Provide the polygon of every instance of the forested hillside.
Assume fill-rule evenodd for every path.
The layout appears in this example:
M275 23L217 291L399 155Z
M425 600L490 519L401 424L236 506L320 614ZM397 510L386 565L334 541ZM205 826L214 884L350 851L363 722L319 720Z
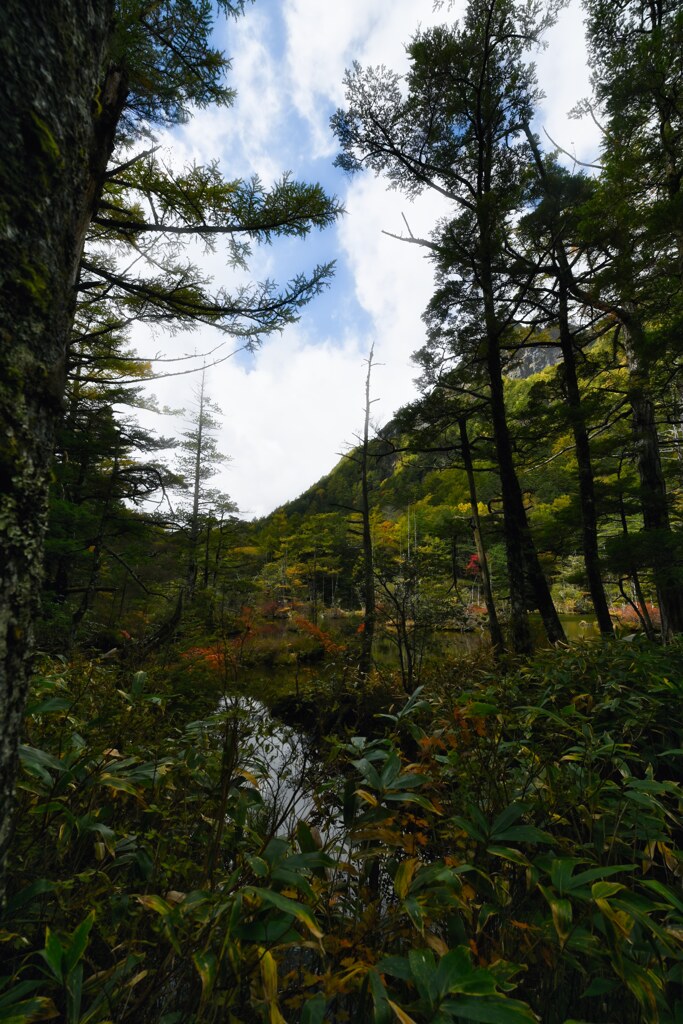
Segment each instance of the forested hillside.
M329 128L346 181L377 179L409 200L437 196L442 210L429 232L387 233L408 257L426 254L435 278L413 359L418 395L383 422L376 417L381 363L373 340L364 354L363 425L317 483L265 517L248 520L224 488L230 454L219 443L227 409L215 369L307 316L334 281L334 260L303 260L314 228L327 240L345 205L325 188L284 171L269 185L217 162L164 156L159 139L235 102L221 33L250 5L199 0L7 0L0 107L8 141L0 161L0 311L0 1022L311 1024L346 1021L373 1024L679 1024L683 1019L682 781L683 725L683 387L683 9L677 0L582 0L593 93L577 108L599 128L599 155L583 164L540 131L543 97L534 62L564 5L553 0L476 0L448 5L407 41L407 73L353 62ZM183 380L183 414L160 408L153 389L171 376ZM217 342L191 351L170 348L172 335L212 329ZM183 424L168 437L150 427L150 410ZM284 264L290 277L277 284L271 269Z

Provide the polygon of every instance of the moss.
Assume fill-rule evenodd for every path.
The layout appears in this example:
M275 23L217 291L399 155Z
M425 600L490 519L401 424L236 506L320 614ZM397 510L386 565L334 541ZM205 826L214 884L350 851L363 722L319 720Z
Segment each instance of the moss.
M46 123L32 110L30 116L35 129L35 134L42 152L55 165L62 166L64 162L60 149L54 136Z
M45 268L40 265L24 262L17 270L15 278L16 285L27 293L30 298L42 311L46 311L49 305L50 291L45 276Z
M103 114L103 107L101 101L101 97L102 93L100 84L98 85L92 100L92 108L94 116L97 119Z

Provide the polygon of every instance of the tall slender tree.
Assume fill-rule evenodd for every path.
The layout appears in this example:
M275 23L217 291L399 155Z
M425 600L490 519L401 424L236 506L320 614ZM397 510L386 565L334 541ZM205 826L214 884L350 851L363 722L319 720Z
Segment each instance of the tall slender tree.
M179 446L181 450L177 460L179 469L187 482L191 499L191 503L187 512L188 552L185 587L188 600L192 600L196 588L200 557L199 545L202 526L210 532L211 494L207 494L205 483L216 474L221 463L227 460L227 456L219 451L216 439L216 433L220 425L217 417L221 411L207 393L205 370L195 392L196 402L189 429L182 435Z
M677 0L615 0L585 0L594 100L594 109L604 128L599 186L585 213L586 238L602 251L602 266L591 288L580 297L613 314L619 322L629 370L629 398L633 414L633 448L640 478L643 525L649 545L665 637L683 631L683 565L672 529L665 476L662 468L653 373L658 358L666 352L668 358L680 359L683 330L683 219L680 214L683 191L683 11Z
M537 283L529 298L540 312L540 326L556 330L563 364L563 391L569 414L577 464L582 527L582 543L584 563L591 597L599 628L603 635L612 636L614 632L601 572L594 478L587 422L581 398L577 369L577 337L585 333L571 323L572 288L577 276L574 269L578 256L570 259L567 249L569 240L576 234L575 227L580 203L591 190L590 181L581 175L571 175L552 161L543 161L536 138L528 126L525 131L534 160L539 181L540 200L522 222L521 234L527 245L525 254L517 253L517 264L522 274L537 275Z
M404 98L399 77L385 69L353 69L346 77L348 108L337 112L331 123L343 150L337 163L351 172L367 166L387 176L392 186L412 196L430 187L453 202L454 214L437 228L431 243L418 240L430 247L442 275L457 277L458 306L445 311L451 317L464 316L470 336L476 323L482 325L475 345L487 371L491 414L502 494L510 594L512 640L515 651L530 651L532 642L526 604L526 578L530 581L549 640L556 642L565 638L536 552L515 467L503 387L503 345L521 299L510 287L505 265L505 241L514 217L524 203L525 172L530 157L523 129L531 117L538 94L532 67L524 61L527 49L536 44L557 5L506 0L470 0L461 27L438 27L416 35L407 49L412 62Z

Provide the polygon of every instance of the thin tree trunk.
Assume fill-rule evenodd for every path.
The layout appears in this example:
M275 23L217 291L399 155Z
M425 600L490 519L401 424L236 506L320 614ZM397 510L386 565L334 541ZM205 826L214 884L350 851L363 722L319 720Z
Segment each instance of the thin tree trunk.
M210 514L207 518L204 560L203 582L203 586L205 590L208 588L209 580L210 545L212 529L212 519Z
M199 397L199 407L197 425L197 437L194 464L193 491L193 503L190 524L190 547L186 581L188 602L192 600L196 586L198 570L199 513L201 478L204 417L205 387L205 371L203 371L201 381Z
M461 451L468 482L473 528L484 592L484 600L486 605L493 652L496 657L504 653L505 648L503 635L497 615L491 584L488 562L482 536L477 497L476 485L466 420L462 418L458 421L460 435Z
M372 651L376 621L376 611L374 566L369 497L368 466L368 458L371 399L370 398L371 377L374 349L373 345L368 356L365 389L365 407L363 440L361 454L361 508L362 522L364 602L365 606L359 668L359 673L363 677L368 674L372 666Z
M564 367L566 397L569 408L576 453L582 521L582 543L585 565L591 597L600 631L604 635L613 636L614 632L600 569L594 483L588 434L583 413L576 369L575 351L569 323L568 304L569 293L574 280L561 233L553 224L554 239L555 271L559 288L559 317L560 343ZM536 139L527 124L525 133L533 154L539 178L547 187L547 175Z
M10 840L17 753L28 686L32 632L40 591L50 463L64 394L66 353L75 305L78 270L86 232L96 205L126 92L125 80L115 67L105 71L113 14L113 0L5 0L2 14L0 112L3 129L3 150L0 162L0 193L4 199L0 228L0 567L0 883L0 906L4 896L4 861Z
M516 653L530 653L533 645L526 604L526 581L527 575L533 591L536 605L540 613L549 643L565 642L566 638L541 567L528 523L521 489L514 465L511 442L505 408L504 393L499 344L495 328L487 325L488 340L487 349L487 365L491 398L491 412L503 506L504 532L510 592L512 645ZM492 304L492 300L487 300L486 289L483 297L486 304Z
M643 592L638 572L634 564L629 567L630 576L638 605L635 610L643 625L647 637L651 640L655 640L655 633ZM628 524L622 491L619 490L619 508L622 531L625 537L629 536ZM618 586L622 594L628 602L634 606L624 593L621 580ZM618 478L620 481L621 469L621 462L619 466Z
M576 361L573 340L568 319L568 289L566 283L560 275L559 284L559 318L560 344L563 360L565 392L570 415L576 454L582 523L582 542L584 561L591 597L600 631L605 636L614 636L614 629L604 588L600 566L593 472L590 451L590 445L582 408L576 368Z
M667 534L671 534L666 485L661 463L659 442L647 360L643 355L645 341L640 325L634 320L624 327L624 344L629 370L629 400L633 414L633 434L636 463L640 480L640 494L644 531L660 535L655 541L656 551L652 560L660 614L662 638L666 641L683 631L683 587L675 575L676 566L672 566L672 553L669 547Z
M89 610L99 582L106 526L108 521L118 470L118 456L115 456L111 474L109 478L106 495L100 516L97 533L92 542L92 558L88 582L85 588L79 605L72 615L69 639L69 646L73 645L81 622Z

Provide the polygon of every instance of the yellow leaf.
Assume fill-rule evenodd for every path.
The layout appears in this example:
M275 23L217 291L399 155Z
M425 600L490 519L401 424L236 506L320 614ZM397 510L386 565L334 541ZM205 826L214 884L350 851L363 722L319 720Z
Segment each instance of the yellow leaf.
M260 966L265 996L269 1003L276 1002L278 989L277 980L277 965L271 953L260 947L261 959Z
M402 1024L416 1024L416 1021L397 1005L392 1000L388 1000L389 1005L397 1018Z
M399 899L403 900L407 895L418 865L420 861L415 857L404 860L400 863L396 871L394 879L394 888Z
M169 890L165 895L165 900L171 904L178 904L184 901L186 897L185 893L174 890Z
M367 791L362 789L356 789L355 794L368 803L373 807L378 807L378 802L375 796Z
M448 951L448 946L441 938L433 934L426 932L424 936L426 942L429 947L440 956L445 955Z

